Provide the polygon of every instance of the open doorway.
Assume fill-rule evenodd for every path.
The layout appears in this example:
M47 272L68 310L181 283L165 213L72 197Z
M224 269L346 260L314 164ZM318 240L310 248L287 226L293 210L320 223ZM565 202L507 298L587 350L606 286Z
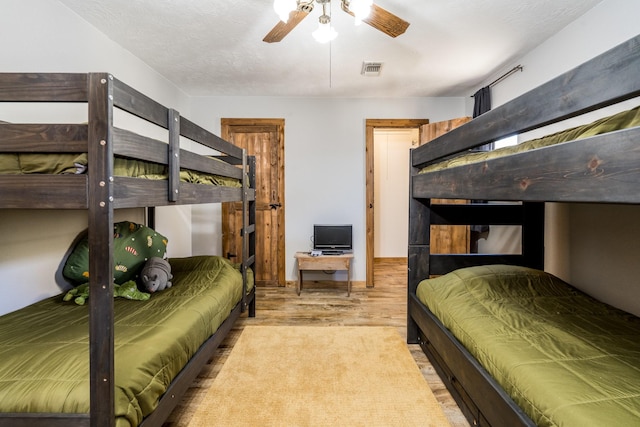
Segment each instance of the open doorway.
M377 127L374 132L374 198L377 202L374 211L374 261L379 262L381 258L390 261L406 261L408 240L408 211L410 150L419 145L419 128L386 129Z
M418 142L419 140L420 127L425 124L429 123L428 119L367 119L366 122L366 229L366 281L367 287L374 287L375 234L376 197L375 176L375 154L375 131L383 129L387 130L418 129ZM406 169L406 176L409 177L409 165L407 162ZM398 231L407 235L408 232L406 228Z

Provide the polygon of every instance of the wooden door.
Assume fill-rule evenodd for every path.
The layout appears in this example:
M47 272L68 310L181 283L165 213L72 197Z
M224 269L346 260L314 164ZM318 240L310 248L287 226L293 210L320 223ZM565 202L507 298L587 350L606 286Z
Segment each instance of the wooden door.
M454 254L469 253L470 249L470 227L462 225L452 226L444 226L442 225L434 226L432 224L430 232L430 253L435 254ZM469 116L446 121L431 123L422 126L420 135L421 135L420 145L424 144L449 131L471 120ZM431 199L432 204L444 203L455 204L463 204L469 202L466 200L455 200Z
M247 150L248 155L256 156L256 253L255 272L256 284L260 286L285 286L284 208L284 119L221 119L221 137ZM236 262L241 260L241 236L235 231L240 229L239 225L242 220L241 202L224 203L222 209L223 221L223 253L237 255Z

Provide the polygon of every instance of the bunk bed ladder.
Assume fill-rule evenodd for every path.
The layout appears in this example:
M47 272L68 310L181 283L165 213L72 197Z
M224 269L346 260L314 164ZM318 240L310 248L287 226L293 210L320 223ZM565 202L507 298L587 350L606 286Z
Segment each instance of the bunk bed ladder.
M429 204L430 199L415 199L418 208L422 211L421 215L429 226L419 231L420 235L413 230L410 236L410 259L420 261L420 265L412 265L412 271L418 271L418 279L444 274L459 268L481 265L494 264L507 264L524 266L540 269L544 269L544 202L527 202L520 204ZM430 234L430 225L476 225L476 224L499 225L516 225L522 227L522 254L478 254L474 253L454 254L432 254L429 240Z
M243 292L242 303L242 312L249 310L249 317L255 317L255 296L247 305L247 280L248 270L253 267L255 284L255 246L256 242L255 235L256 207L255 194L256 172L256 161L255 156L247 156L245 148L243 149L242 160L244 174L243 175L243 186L242 201L243 207L242 232L242 249L243 253L242 258Z
M418 343L418 327L411 315L410 304L419 282L429 275L430 227L430 199L414 198L413 186L409 185L409 217L408 221L409 225L408 236L408 267L407 265L408 283L407 290L408 294L407 305L408 303L407 316L407 343L412 344ZM414 167L410 167L410 183L412 176L418 172L418 168ZM414 150L410 150L410 155L411 159L410 164L413 165Z
M522 226L522 252L518 254L479 254L475 253L455 254L429 254L428 276L437 275L442 275L459 268L492 264L503 264L518 265L541 269L544 267L544 202L527 202L520 204L481 204L477 203L463 204L428 204L430 225L503 225Z

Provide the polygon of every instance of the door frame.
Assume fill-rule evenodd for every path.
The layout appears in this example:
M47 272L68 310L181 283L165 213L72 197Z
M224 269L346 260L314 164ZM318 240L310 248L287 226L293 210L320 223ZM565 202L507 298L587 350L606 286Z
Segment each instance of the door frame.
M262 118L221 118L221 138L229 140L228 128L232 126L262 127L267 126L276 126L278 148L277 149L278 163L279 167L277 171L278 189L279 200L282 206L278 208L279 214L277 215L278 221L278 236L275 236L277 240L277 263L278 267L277 276L278 286L286 286L285 217L285 205L284 146L284 136L285 118ZM256 168L261 167L257 163Z
M366 185L365 224L366 223L365 243L366 249L366 287L374 287L374 236L374 212L375 207L374 192L374 130L377 128L385 128L408 129L419 128L420 137L422 132L421 126L429 123L429 119L366 119L366 130L365 134L366 168L365 166L366 175L365 179Z

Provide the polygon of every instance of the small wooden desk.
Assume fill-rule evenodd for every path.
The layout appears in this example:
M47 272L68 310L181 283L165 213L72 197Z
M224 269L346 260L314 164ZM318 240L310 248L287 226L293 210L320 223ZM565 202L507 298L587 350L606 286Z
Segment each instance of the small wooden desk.
M307 252L297 252L295 256L298 266L298 271L297 294L300 295L303 279L303 270L333 270L337 271L342 270L347 270L347 286L348 296L350 296L351 288L351 277L350 270L353 257L353 253L348 253L340 255L326 255L312 256Z

